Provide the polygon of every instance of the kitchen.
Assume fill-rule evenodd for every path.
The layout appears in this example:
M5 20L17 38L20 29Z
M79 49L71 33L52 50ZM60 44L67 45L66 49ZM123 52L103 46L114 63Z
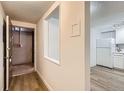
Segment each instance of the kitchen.
M124 2L113 2L109 1L107 2L103 1L101 2L97 1L93 1L92 3L91 1L91 22L90 41L91 39L90 46L90 51L91 49L90 58L91 76L91 90L95 91L96 90L106 90L124 90L124 67L124 11Z
M99 65L104 66L110 68L114 68L122 70L124 69L124 35L123 37L124 33L124 26L121 26L121 27L114 29L116 30L111 31L101 32L100 35L101 38L97 39L96 42L96 64Z

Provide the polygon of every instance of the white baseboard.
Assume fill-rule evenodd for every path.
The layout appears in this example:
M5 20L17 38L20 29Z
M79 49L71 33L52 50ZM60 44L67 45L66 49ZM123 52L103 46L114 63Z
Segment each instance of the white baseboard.
M41 79L42 81L43 79L44 84L45 84L49 91L53 91L53 89L47 82L38 70L36 70L36 71L40 77Z
M0 88L0 91L4 91L3 87L1 90Z

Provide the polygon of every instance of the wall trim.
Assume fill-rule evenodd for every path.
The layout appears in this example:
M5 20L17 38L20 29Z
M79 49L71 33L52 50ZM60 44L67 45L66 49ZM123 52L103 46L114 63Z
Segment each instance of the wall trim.
M45 19L50 15L48 14L51 14L53 10L59 6L61 2L62 1L56 1L56 2L52 4L52 5L41 18L42 19L44 20Z
M4 88L1 88L0 91L4 91Z
M42 74L37 70L36 71L38 75L39 75L41 79L44 83L48 89L48 91L53 91L53 89L48 83L43 76L44 75L40 75Z

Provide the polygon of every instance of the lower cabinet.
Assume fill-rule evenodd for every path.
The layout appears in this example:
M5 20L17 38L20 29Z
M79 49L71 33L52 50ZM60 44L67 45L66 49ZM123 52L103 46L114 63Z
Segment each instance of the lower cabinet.
M124 69L124 55L115 55L114 58L114 66L115 68Z

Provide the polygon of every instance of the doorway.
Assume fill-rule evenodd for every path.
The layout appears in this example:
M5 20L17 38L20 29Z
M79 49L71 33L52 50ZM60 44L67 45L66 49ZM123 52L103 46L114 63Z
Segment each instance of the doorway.
M124 12L123 14L124 6L124 2L118 1L117 2L111 1L108 2L104 1L101 2L97 1L92 1L90 4L91 9L90 11L91 17L90 24L91 22L90 33L90 51L90 66L91 70L90 75L90 82L91 90L94 91L123 91L124 89L124 48Z
M24 27L16 26L11 23L11 18L10 20L9 16L6 16L6 20L3 25L3 43L4 49L3 53L4 57L4 90L9 90L11 85L12 85L13 79L17 77L15 76L19 76L25 74L35 73L34 70L34 64L35 66L34 57L34 28L30 28Z
M13 52L12 61L12 76L16 76L24 74L27 74L33 71L34 71L34 29L32 28L21 27L17 26L13 26L12 28L13 38L13 43L12 54Z

